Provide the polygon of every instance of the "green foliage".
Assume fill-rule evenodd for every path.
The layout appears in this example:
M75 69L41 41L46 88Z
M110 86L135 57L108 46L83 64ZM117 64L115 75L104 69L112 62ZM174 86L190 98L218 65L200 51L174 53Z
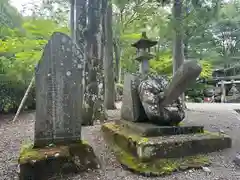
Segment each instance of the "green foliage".
M204 97L203 91L208 87L208 85L203 83L197 83L199 82L192 84L191 87L190 87L186 90L185 95L189 97L191 101L196 102L201 102ZM202 67L202 71L200 75L200 78L207 79L211 77L212 75L212 65L208 62L210 61L204 60L202 60L198 63L200 63Z
M169 75L172 74L172 68L173 70L172 63L172 56L170 52L166 52L164 53L160 53L156 55L156 59L152 59L150 62L151 72L153 72L159 74L165 74Z
M51 20L45 19L35 19L25 18L23 20L22 29L4 29L8 32L4 39L0 39L0 85L1 89L0 98L0 111L4 111L4 112L16 110L19 105L24 94L33 75L35 66L41 58L43 48L52 34L52 33L56 31L60 32L69 33L69 29L66 27L60 26L55 22ZM27 104L30 104L29 107L34 107L35 102L34 93L34 87L28 98Z
M202 71L200 75L201 78L206 78L206 79L211 77L212 76L213 68L211 63L210 62L210 61L205 60L201 60L200 63L202 67Z
M151 72L158 73L158 74L162 74L171 75L172 73L172 68L173 70L172 63L172 57L171 52L167 52L163 53L160 53L160 55L157 54L156 58L151 60L150 62ZM201 65L202 69L202 71L200 75L201 78L208 78L212 76L212 70L213 68L210 62L211 61L206 60L202 60L198 62Z
M33 13L29 17L24 17L10 4L8 0L0 0L0 85L1 89L0 100L0 108L7 110L16 108L27 87L29 82L33 75L34 68L41 56L43 48L54 31L62 32L69 34L70 32L67 26L68 20L69 5L68 1L58 0L51 0L38 2L38 4L34 4L33 9L27 9ZM192 0L183 2L183 24L185 52L186 59L198 60L202 67L201 77L206 78L210 77L213 69L215 65L232 63L238 61L240 56L240 43L239 23L240 15L239 10L240 5L239 1L230 1L216 0L202 1ZM142 31L146 31L149 38L153 39L158 41L157 45L152 49L152 53L156 55L150 62L151 72L162 74L172 75L172 55L173 33L174 23L170 9L173 1L169 0L144 0L140 1L132 0L113 0L113 29L114 39L119 49L121 72L134 72L138 71L138 63L135 59L137 50L130 45L135 42L140 38ZM200 85L194 85L193 89L199 89L192 93L199 94L202 87L197 87Z
M11 27L9 28L19 27L21 24L21 16L19 12L18 12L16 8L10 5L10 1L8 0L0 0L0 24L1 28L4 27Z
M152 72L164 74L172 74L172 42L174 23L171 12L169 10L171 7L171 1L158 1L154 0L140 1L122 1L116 0L113 1L114 13L114 24L113 28L116 39L118 39L118 43L121 53L121 64L122 72L130 71L135 73L138 69L138 63L134 60L136 55L136 50L130 46L131 44L139 39L142 31L146 31L148 36L153 39L158 40L158 43L152 51L157 57L151 60L150 64ZM202 64L203 70L200 77L207 77L211 76L211 69L214 68L212 64L221 56L219 51L217 50L220 46L216 47L216 34L213 34L215 23L219 18L219 14L230 2L221 5L222 1L217 0L203 1L197 1L193 0L191 1L184 1L183 13L184 43L187 48L185 53L186 59L202 60L199 62ZM164 6L159 6L159 3L164 3Z
M24 31L20 37L19 34L21 33L16 30L12 35L3 40L0 40L1 47L0 48L0 53L5 55L0 57L0 61L4 66L5 75L12 79L14 78L19 81L23 81L32 77L34 68L41 56L43 47L54 31L69 33L68 29L65 27L60 27L54 22L49 20L39 19L28 19L30 20L25 20L22 26ZM5 56L8 54L10 56Z
M12 112L16 112L17 109L26 90L26 86L27 88L28 84L18 81L14 80L8 80L10 81L5 80L4 81L0 81L0 112L5 113ZM32 88L28 96L28 98L24 105L24 109L31 109L35 108L35 90L36 89Z

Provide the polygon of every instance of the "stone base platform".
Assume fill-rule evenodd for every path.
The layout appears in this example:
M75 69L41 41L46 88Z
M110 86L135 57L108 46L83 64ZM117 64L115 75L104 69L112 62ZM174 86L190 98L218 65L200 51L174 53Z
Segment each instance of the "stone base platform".
M206 132L200 132L204 129L200 127L179 127L181 129L186 129L180 133L175 133L175 135L169 135L174 133L173 129L178 127L161 127L164 131L157 130L161 135L157 137L157 133L155 132L154 136L144 136L138 133L137 130L140 126L134 123L138 128L134 127L135 132L132 130L133 126L128 127L124 121L120 122L111 122L103 124L102 130L105 140L108 142L115 152L118 159L122 165L130 169L130 170L145 174L160 175L167 174L174 171L192 168L199 168L207 164L208 161L205 156L200 154L212 152L231 147L231 138L222 134ZM167 129L166 134L162 133ZM193 130L193 134L189 132Z
M20 167L19 180L46 180L52 177L59 176L70 173L77 173L82 172L93 169L96 169L100 167L97 159L91 146L89 146L86 142L82 141L81 142L68 145L69 146L60 146L40 148L35 148L31 145L26 145L22 147L18 161Z
M191 134L202 133L204 132L204 127L202 126L186 126L182 125L176 126L158 126L153 124L147 123L142 123L132 122L124 120L119 120L114 122L116 123L116 124L126 128L136 133L141 136L146 137L167 136L170 135Z

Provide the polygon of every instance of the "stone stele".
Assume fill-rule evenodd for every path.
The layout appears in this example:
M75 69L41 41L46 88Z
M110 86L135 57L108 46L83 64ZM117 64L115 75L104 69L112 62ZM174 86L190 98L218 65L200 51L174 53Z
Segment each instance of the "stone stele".
M82 104L82 81L84 69L83 68L83 53L71 39L70 37L62 33L55 32L50 39L44 49L42 57L36 69L36 113L35 132L34 143L25 145L23 144L18 161L20 166L19 180L46 180L53 177L63 176L63 174L74 173L95 169L99 167L99 162L97 159L91 146L81 140L81 128L82 118L81 114Z
M40 147L51 144L57 144L61 143L65 144L81 140L81 122L82 122L80 109L82 108L82 85L81 80L83 76L83 54L72 41L68 36L61 33L54 33L53 35L45 47L42 57L36 69L36 111L35 134L35 147Z

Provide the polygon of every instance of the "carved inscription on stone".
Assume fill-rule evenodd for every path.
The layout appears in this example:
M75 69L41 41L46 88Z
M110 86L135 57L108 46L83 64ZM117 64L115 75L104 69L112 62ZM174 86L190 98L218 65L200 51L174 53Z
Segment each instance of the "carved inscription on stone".
M42 57L36 69L35 77L36 79L36 111L35 134L35 146L43 146L49 144L66 143L82 139L81 138L81 123L82 95L82 89L83 65L83 53L66 34L55 32L45 47Z

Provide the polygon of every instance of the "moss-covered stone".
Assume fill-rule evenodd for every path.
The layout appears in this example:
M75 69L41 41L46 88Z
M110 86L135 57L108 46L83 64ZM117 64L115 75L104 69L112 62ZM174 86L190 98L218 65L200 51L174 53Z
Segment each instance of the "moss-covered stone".
M126 169L138 174L140 174L144 176L161 176L170 174L177 171L183 171L194 168L195 169L201 168L203 166L207 166L211 163L210 162L207 156L202 155L190 156L182 158L169 158L155 159L151 161L143 161L137 157L128 152L130 151L129 150L125 151L125 149L121 148L113 141L112 142L110 137L105 133L104 134L105 138L110 145L111 148L115 154L117 159L121 164Z
M178 126L160 126L153 124L149 123L137 122L132 122L124 120L119 120L115 122L117 123L116 124L124 127L129 129L131 131L136 133L140 135L140 136L149 137L165 136L172 135L189 134L203 133L204 131L204 127L202 126L188 126L181 124L176 125Z
M137 173L146 176L158 176L167 175L177 171L183 171L194 168L195 169L201 168L203 166L207 166L211 163L210 162L207 156L201 155L192 156L181 158L158 159L155 160L150 162L142 162L142 161L123 150L115 146L116 147L111 146L113 149L119 162L127 169L135 173Z
M89 146L86 142L82 141L77 143L71 144L67 146L62 145L58 145L49 147L39 148L34 148L32 144L27 144L22 146L19 157L18 162L20 166L20 175L19 173L20 180L24 180L28 179L35 180L44 180L50 177L70 173L76 173L85 171L89 169L95 169L100 166L91 146Z
M231 147L231 138L225 135L221 134L221 135L213 133L204 133L190 134L169 136L149 137L148 138L140 136L138 134L131 131L123 126L117 124L113 122L109 122L111 123L106 123L102 126L102 130L105 138L122 149L126 150L126 152L139 159L143 162L146 161L151 161L155 159L164 158L176 158L186 156L190 156L198 154L211 152Z

